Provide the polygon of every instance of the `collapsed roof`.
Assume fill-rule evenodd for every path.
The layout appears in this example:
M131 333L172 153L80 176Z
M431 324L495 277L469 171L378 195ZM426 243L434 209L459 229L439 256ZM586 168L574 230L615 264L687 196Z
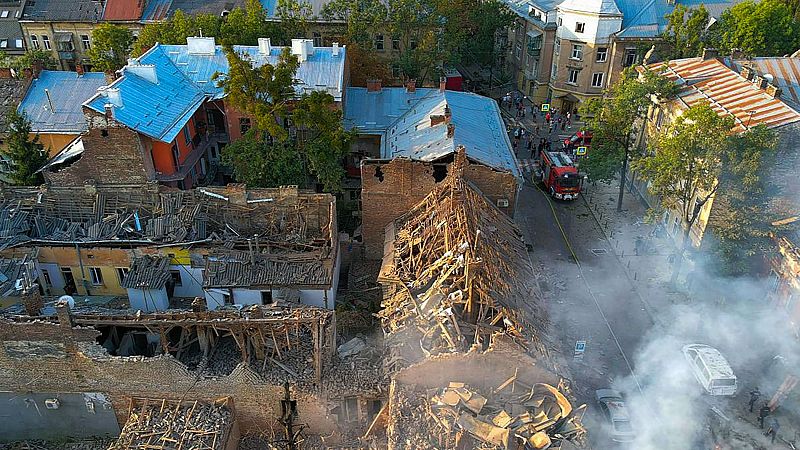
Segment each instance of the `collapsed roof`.
M379 281L387 286L380 316L393 354L388 364L398 367L434 354L464 352L474 345L487 346L494 334L499 333L514 337L520 346L540 355L547 355L542 339L547 329L547 316L540 297L534 289L532 269L522 237L512 220L494 206L473 186L462 178L465 154L458 152L453 169L447 179L410 211L386 227L385 251Z

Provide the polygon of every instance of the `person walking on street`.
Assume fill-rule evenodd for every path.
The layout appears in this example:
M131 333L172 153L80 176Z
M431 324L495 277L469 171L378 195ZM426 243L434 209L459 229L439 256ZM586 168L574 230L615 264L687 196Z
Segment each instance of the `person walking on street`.
M766 417L770 415L771 411L771 410L767 402L764 402L764 405L760 408L759 413L758 420L759 418L759 426L762 430L764 427L764 421Z
M750 397L748 402L749 408L749 412L753 413L753 409L754 405L759 399L761 395L760 391L758 387L754 387L756 388L749 392Z
M531 155L531 158L533 158L532 145L533 147L532 141L532 137L530 137L527 142L526 147L528 151Z
M763 434L766 436L771 436L771 443L775 443L775 438L776 440L777 433L780 428L780 424L778 422L776 418L772 417L769 421L767 431Z
M549 111L545 115L545 119L548 124L550 124L551 118L552 117Z

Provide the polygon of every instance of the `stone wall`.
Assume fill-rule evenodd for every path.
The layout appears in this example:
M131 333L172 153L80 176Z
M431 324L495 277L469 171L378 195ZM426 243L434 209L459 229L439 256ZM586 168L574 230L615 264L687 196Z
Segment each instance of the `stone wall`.
M390 160L366 160L362 162L361 170L362 190L362 228L367 258L380 259L383 255L384 232L386 225L408 211L427 196L450 170L451 162L430 163L401 158ZM478 163L469 162L464 170L465 178L476 186L494 205L498 206L498 200L508 200L508 207L498 207L504 212L513 217L518 187L518 181L511 173L498 171Z
M120 427L127 420L130 397L213 400L223 397L231 397L235 404L238 423L243 434L267 430L280 415L280 400L283 394L282 386L271 384L244 364L237 366L230 375L211 378L200 377L171 356L141 357L112 357L95 341L100 332L90 327L70 327L61 323L34 322L21 324L0 319L0 391L21 392L96 392L105 394L112 402ZM336 427L334 418L328 414L328 404L317 396L301 392L292 392L298 401L298 410L303 423L308 423L310 433L330 434Z

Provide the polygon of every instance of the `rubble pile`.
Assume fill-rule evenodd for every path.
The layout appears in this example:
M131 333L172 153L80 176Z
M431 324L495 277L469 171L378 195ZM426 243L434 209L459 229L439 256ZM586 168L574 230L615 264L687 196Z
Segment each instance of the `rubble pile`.
M227 407L227 398L216 401L212 404L198 402L184 402L165 400L134 399L130 416L117 441L108 447L108 450L137 449L167 450L172 449L225 449L234 420L232 411Z
M580 421L585 405L575 410L565 396L555 387L542 383L529 385L517 380L515 375L495 389L480 390L459 382L450 382L447 387L423 391L396 384L393 395L394 402L392 422L389 428L389 448L442 449L466 448L483 449L504 449L515 448L538 449L559 449L566 440L580 444L584 438L585 430Z
M28 440L5 443L0 443L0 450L105 450L114 441L111 439L93 438L95 439L79 439L67 441L63 440L54 441L34 440Z

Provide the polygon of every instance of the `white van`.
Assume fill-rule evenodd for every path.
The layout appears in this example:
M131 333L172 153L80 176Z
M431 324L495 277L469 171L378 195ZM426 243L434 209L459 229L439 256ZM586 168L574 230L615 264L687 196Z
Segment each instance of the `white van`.
M707 393L711 395L730 396L735 395L737 388L737 379L732 369L727 361L721 353L715 348L702 344L689 344L682 348L684 354L695 377Z

